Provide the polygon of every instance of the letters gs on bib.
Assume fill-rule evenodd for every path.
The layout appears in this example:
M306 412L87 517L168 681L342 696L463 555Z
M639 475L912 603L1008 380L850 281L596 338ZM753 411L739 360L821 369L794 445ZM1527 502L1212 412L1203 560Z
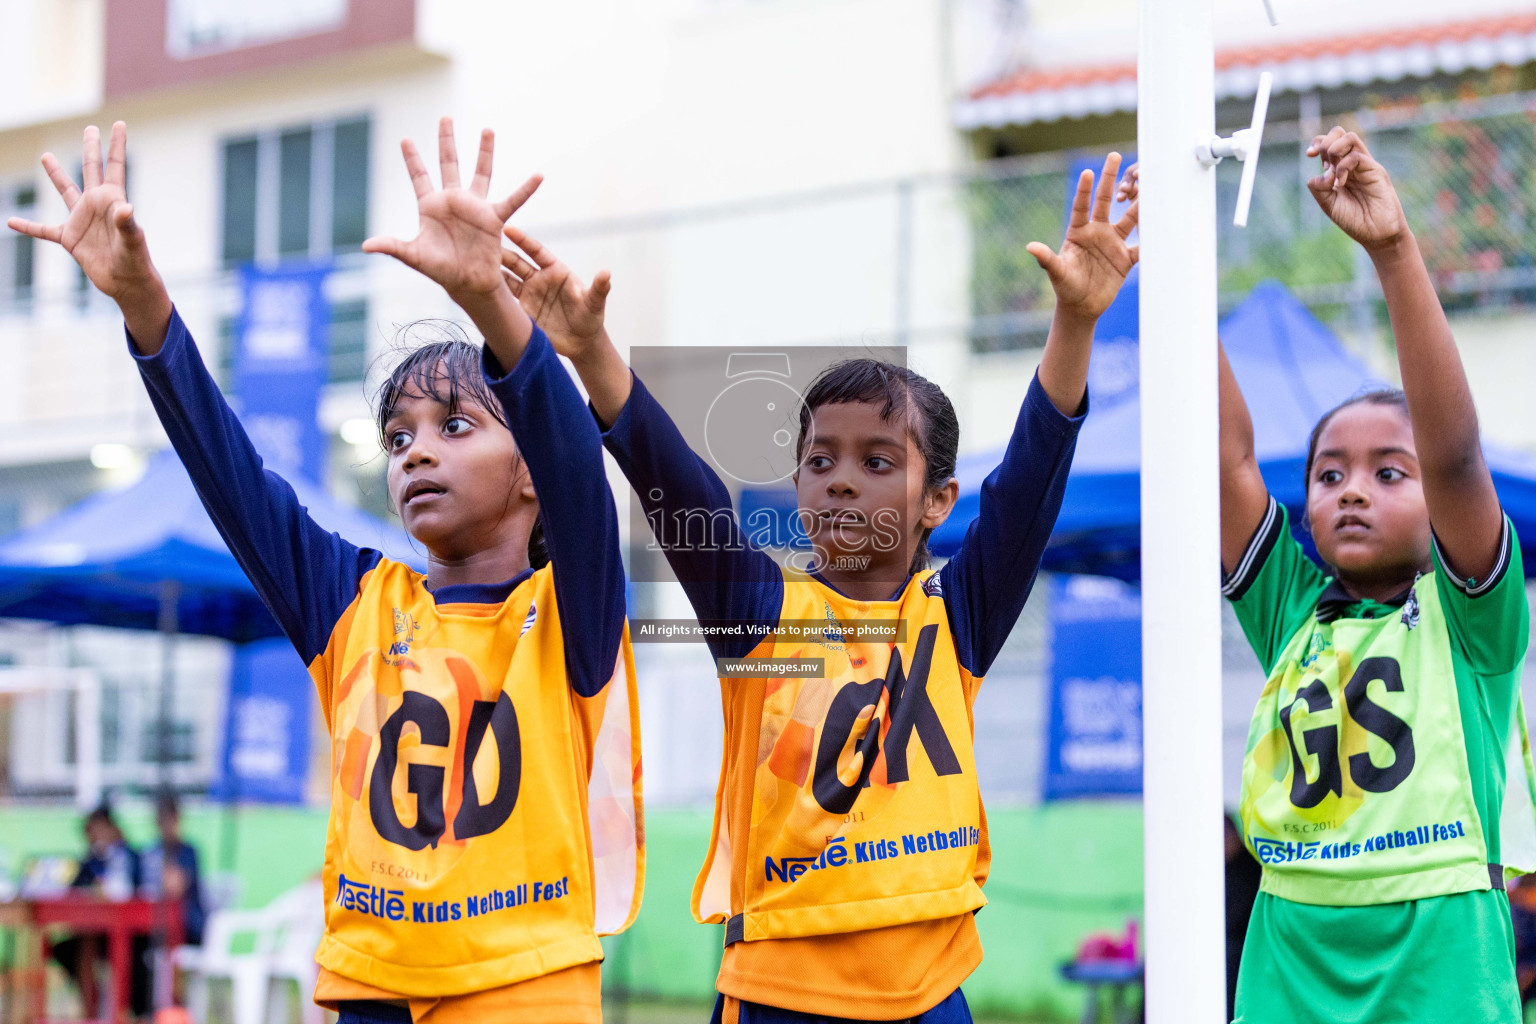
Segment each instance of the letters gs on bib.
M1351 717L1363 728L1391 746L1394 757L1390 764L1378 767L1364 751L1348 757L1349 776L1364 792L1383 793L1392 791L1406 779L1415 765L1415 750L1411 725L1369 699L1366 689L1371 682L1380 680L1388 692L1402 692L1404 688L1399 661L1389 657L1373 657L1362 660L1342 693ZM1291 711L1297 701L1305 701L1309 712L1320 712L1333 708L1332 696L1320 678L1300 689L1291 703L1278 711L1290 749L1293 769L1290 800L1297 808L1315 808L1330 794L1343 796L1339 726L1333 725L1310 728L1300 735L1307 754L1317 756L1319 769L1317 780L1308 782L1304 760L1291 725Z
M379 730L380 748L369 783L369 812L379 837L415 852L436 844L447 830L444 767L414 762L407 767L407 790L416 797L416 822L408 827L402 823L393 803L392 784L398 762L399 742L407 724L416 724L422 746L450 747L452 740L448 712L438 701L417 691L404 691L401 704ZM453 822L454 837L461 840L491 833L508 820L517 802L521 772L521 750L518 718L509 696L502 691L495 702L476 700L472 704L461 761L462 797ZM472 768L488 731L494 738L499 758L497 791L482 804Z
M812 792L819 805L830 814L844 815L852 808L860 791L867 786L880 746L881 720L873 717L856 749L864 756L859 779L852 785L844 785L838 775L838 758L847 743L861 711L878 705L882 691L888 691L890 726L885 747L886 781L893 784L908 780L907 750L915 730L938 776L961 774L962 769L926 690L938 628L936 624L922 627L913 655L910 676L904 670L900 647L893 648L886 676L863 683L849 683L839 690L828 709L816 752Z

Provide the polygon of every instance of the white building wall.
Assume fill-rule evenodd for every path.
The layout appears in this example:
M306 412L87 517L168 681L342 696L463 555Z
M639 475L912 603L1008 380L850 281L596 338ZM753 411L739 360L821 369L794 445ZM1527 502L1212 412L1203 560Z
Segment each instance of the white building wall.
M236 298L218 267L221 139L361 111L372 116L371 229L412 234L415 202L396 145L408 135L432 155L438 114L457 117L461 150L471 151L481 124L498 130L498 192L538 169L548 181L526 210L525 224L561 238L561 227L670 210L728 206L745 200L954 170L961 159L961 144L949 125L941 5L934 0L729 3L676 0L661 5L422 2L416 54L396 61L337 61L72 110L62 117L8 110L21 125L0 133L0 180L33 177L44 219L62 218L63 208L35 163L45 148L77 163L80 128L88 121L129 121L131 195L162 273L205 348ZM899 213L891 196L872 192L867 201L727 218L687 231L585 233L560 248L581 271L613 267L617 289L612 313L616 336L638 343L694 342L791 343L888 336L899 326L892 260ZM33 400L0 411L29 440L0 454L0 463L78 457L96 440L143 442L153 434L108 305L82 317L74 297L75 270L65 253L38 246L34 311L0 318L0 356L23 368ZM360 260L377 334L416 318L453 312L436 287L385 259ZM953 326L964 315L963 235L924 240L931 270L954 278L941 310L907 310Z
M4 26L6 53L0 64L0 131L62 117L74 116L94 110L100 103L102 83L102 38L104 0L0 0L0 25Z

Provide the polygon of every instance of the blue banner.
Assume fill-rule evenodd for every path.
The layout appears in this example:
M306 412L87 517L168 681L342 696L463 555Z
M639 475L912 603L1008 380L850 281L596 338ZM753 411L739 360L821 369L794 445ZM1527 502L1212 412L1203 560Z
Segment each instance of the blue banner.
M265 268L249 266L242 269L242 312L238 321L233 367L241 420L267 465L279 473L298 473L313 482L324 482L329 444L317 421L320 393L328 378L328 342L330 311L323 292L329 265L302 264Z
M311 726L317 700L312 679L287 639L274 639L236 646L231 674L224 741L220 762L220 777L210 792L211 798L225 802L303 803L309 767Z
M1140 794L1142 787L1142 710L1139 588L1105 577L1063 575L1053 578L1052 600L1053 636L1047 757L1043 796L1047 800L1075 797Z

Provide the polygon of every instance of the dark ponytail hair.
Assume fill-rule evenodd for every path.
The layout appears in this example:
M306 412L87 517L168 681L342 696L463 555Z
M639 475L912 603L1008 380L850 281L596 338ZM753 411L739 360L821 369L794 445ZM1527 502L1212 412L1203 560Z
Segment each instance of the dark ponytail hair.
M955 475L960 426L952 404L940 387L904 366L867 357L839 361L820 373L805 393L801 405L797 457L802 457L814 412L825 405L848 403L879 403L882 420L903 422L925 462L923 485L925 493L940 488ZM928 566L930 555L926 543L932 531L924 529L908 572L914 573Z
M413 322L401 329L400 337L405 338L423 331L437 332L438 338L411 348L378 388L375 396L376 422L383 451L389 451L385 427L404 397L419 395L443 404L451 413L459 410L466 402L481 407L505 428L510 430L501 404L484 378L481 348L469 341L460 325L448 320L430 319ZM540 512L529 535L528 556L532 568L541 568L549 562Z
M529 536L528 547L528 556L530 566L535 569L542 568L550 562L542 521L541 511L536 518Z

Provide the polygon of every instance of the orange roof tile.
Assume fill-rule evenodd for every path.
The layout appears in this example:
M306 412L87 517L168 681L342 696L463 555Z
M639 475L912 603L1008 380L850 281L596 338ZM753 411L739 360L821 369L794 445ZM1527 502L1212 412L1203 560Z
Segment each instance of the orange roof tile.
M1261 68L1277 71L1277 89L1302 89L1389 79L1536 60L1536 16L1535 12L1304 40L1270 46L1249 46L1219 51L1216 56L1217 96L1249 94ZM956 109L962 127L980 127L1134 109L1136 66L1132 61L1043 70L1020 69L976 89Z

